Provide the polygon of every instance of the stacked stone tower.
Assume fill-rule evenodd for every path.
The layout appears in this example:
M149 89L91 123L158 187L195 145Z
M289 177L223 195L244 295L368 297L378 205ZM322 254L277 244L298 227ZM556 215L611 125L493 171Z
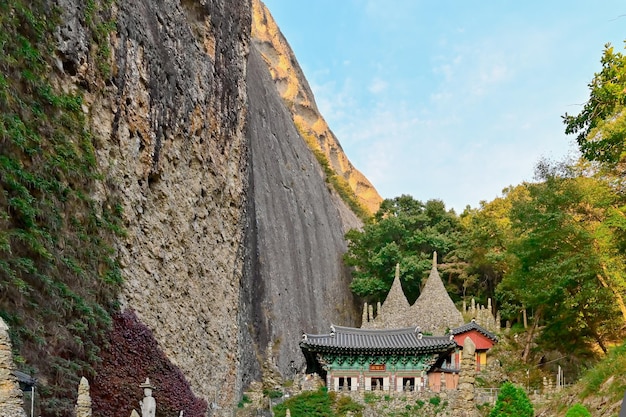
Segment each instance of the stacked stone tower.
M400 276L399 263L396 266L394 281L383 305L379 305L375 319L367 303L364 304L362 328L369 329L383 329L407 327L416 325L407 316L410 306L404 294L400 281Z
M12 352L10 339L8 333L9 328L0 316L0 416L5 417L27 417L23 407L23 400L22 391L20 390L18 381L13 373L14 369L14 364L12 358Z

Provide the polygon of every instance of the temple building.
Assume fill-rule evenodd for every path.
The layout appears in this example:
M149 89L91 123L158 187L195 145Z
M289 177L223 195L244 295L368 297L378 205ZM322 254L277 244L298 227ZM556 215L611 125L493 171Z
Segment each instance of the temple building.
M477 324L475 320L472 320L471 322L450 331L455 341L460 348L452 356L450 361L454 368L459 368L462 358L462 348L465 338L468 337L472 340L475 346L476 366L476 370L479 371L488 364L487 352L499 341L496 335Z
M362 327L356 328L331 325L331 332L327 334L304 334L300 346L307 362L307 373L316 373L325 379L329 391L368 391L373 390L396 391L413 391L428 390L437 392L443 389L456 389L459 382L459 373L462 356L462 347L467 336L476 344L476 370L487 364L487 352L497 341L497 337L473 321L466 324L447 292L437 270L436 252L433 256L433 267L417 301L410 307L401 286L398 265L396 269L394 281L384 303L377 306L377 315L373 314L373 306L364 305Z
M456 342L449 336L424 336L417 327L382 330L373 330L336 326L331 326L331 333L319 335L304 334L300 345L307 362L307 373L315 372L325 379L328 389L333 391L350 390L382 390L386 391L423 390L427 387L427 374L432 368L442 364L457 348Z

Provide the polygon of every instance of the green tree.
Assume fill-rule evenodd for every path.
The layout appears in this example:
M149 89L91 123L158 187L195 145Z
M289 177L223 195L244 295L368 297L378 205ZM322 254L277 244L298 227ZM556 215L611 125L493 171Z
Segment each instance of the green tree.
M348 250L344 258L347 265L354 267L352 287L353 292L372 301L383 301L393 281L396 262L400 264L401 280L407 298L412 302L418 297L422 280L428 273L432 265L432 252L437 251L442 260L457 246L460 227L458 217L453 210L446 210L444 203L439 200L431 200L423 203L406 194L399 197L384 200L379 210L374 216L372 223L364 226L363 230L351 230L345 235L348 242Z
M502 385L494 408L489 415L489 417L532 417L534 413L533 407L529 399L523 389L516 386L508 382Z
M507 248L513 237L509 215L513 199L520 199L527 195L527 190L525 186L521 185L503 190L503 196L495 199L490 202L482 201L477 209L466 209L460 219L463 230L459 244L459 249L465 262L465 270L460 274L463 278L463 294L470 294L474 296L482 295L484 299L495 296L496 287L501 281L506 272L510 270L511 254L507 252Z
M589 160L608 163L613 165L623 160L626 135L626 114L625 110L626 100L626 57L621 53L616 53L611 45L607 43L601 60L602 68L600 72L596 73L589 85L590 93L589 100L584 104L583 109L578 115L570 115L566 113L563 117L567 134L575 134L578 145L584 157Z
M615 336L624 320L614 320L620 316L618 308L623 290L622 277L624 273L616 243L614 231L620 229L611 225L617 197L607 185L595 178L549 175L543 182L526 185L529 197L515 200L511 209L512 229L516 237L509 246L508 251L515 257L515 261L498 288L498 295L509 315L513 315L524 306L534 312L532 325L522 359L528 359L531 341L538 326L542 325L541 339L545 346L571 352L595 343L606 353L606 343Z

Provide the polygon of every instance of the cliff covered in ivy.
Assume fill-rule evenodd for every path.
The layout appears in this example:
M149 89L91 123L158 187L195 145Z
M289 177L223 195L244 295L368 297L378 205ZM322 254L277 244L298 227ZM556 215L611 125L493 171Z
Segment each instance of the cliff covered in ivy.
M247 383L261 379L263 364L269 361L285 376L302 363L297 345L302 329L317 333L333 322L354 326L359 313L348 287L349 276L341 260L346 248L343 233L362 224L328 180L333 174L311 150L276 88L266 62L251 41L252 5L246 0L235 1L23 0L0 3L0 315L9 325L17 368L37 378L41 397L37 405L40 415L71 415L80 376L91 379L96 414L125 416L128 408L111 405L139 401L128 392L149 376L159 385L169 411L186 406L185 416L202 415L211 402L226 413L238 400Z

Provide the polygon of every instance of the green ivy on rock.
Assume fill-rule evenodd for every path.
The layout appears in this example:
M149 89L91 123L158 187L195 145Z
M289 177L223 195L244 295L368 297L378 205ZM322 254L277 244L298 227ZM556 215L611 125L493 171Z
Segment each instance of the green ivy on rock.
M54 48L53 34L58 23L58 11L51 9L50 1L0 0L0 164L0 314L10 327L15 359L21 369L34 374L38 381L41 414L59 416L71 415L80 376L93 374L93 365L99 361L100 347L111 322L110 315L122 280L112 243L116 235L123 234L121 206L111 195L101 202L93 198L95 188L103 179L98 170L92 140L82 109L82 94L57 91L49 79ZM103 30L93 38L103 35L105 27L98 23ZM100 11L99 5L92 12Z

